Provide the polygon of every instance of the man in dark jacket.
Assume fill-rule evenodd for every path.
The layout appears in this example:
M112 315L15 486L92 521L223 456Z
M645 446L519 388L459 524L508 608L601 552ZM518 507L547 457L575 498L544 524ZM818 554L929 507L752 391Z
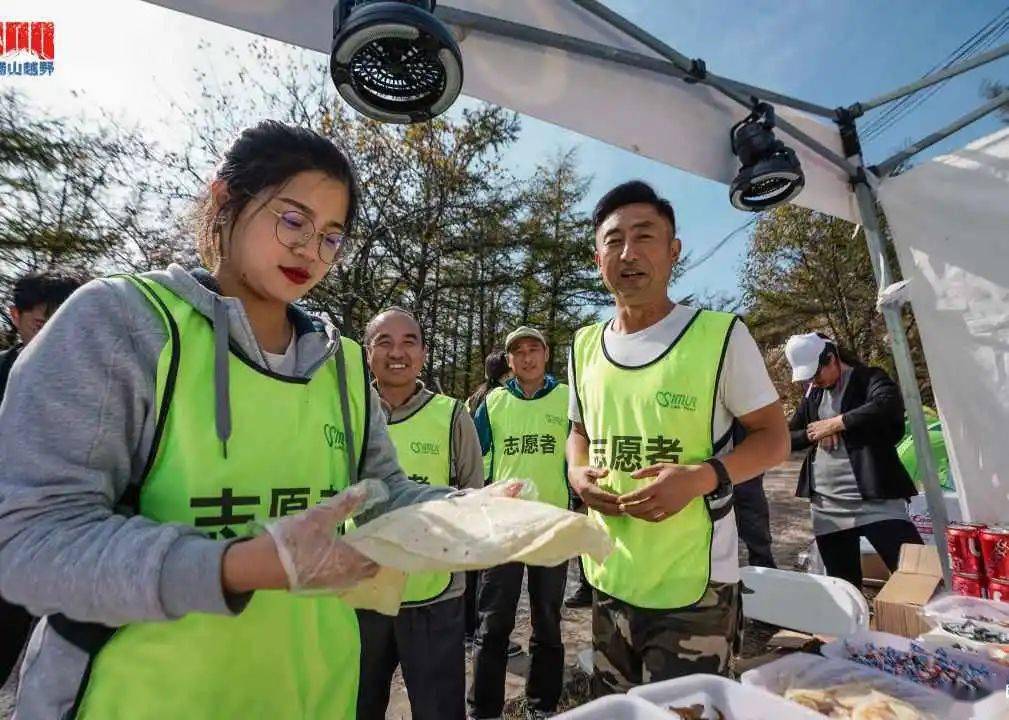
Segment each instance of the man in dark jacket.
M11 320L20 342L0 354L0 404L3 399L13 365L25 346L36 336L50 316L69 295L80 286L81 281L71 277L52 273L40 273L24 276L16 281L13 288L13 303L9 310ZM2 686L15 666L30 632L32 617L22 607L10 604L0 597L0 686Z
M790 421L792 451L812 448L802 465L796 495L811 499L813 529L828 575L843 578L860 588L862 580L860 538L866 536L891 571L896 570L901 544L923 542L907 514L907 500L918 493L897 455L895 447L904 433L904 408L899 388L882 369L866 366L851 358L846 360L836 344L824 334L814 333L790 337L785 351L796 382L810 382L809 390Z
M773 568L777 567L773 557L769 506L763 483L764 474L761 474L746 482L741 483L733 487L733 500L738 536L747 549L749 566ZM739 423L734 423L732 433L733 446L739 445L746 436L745 428Z

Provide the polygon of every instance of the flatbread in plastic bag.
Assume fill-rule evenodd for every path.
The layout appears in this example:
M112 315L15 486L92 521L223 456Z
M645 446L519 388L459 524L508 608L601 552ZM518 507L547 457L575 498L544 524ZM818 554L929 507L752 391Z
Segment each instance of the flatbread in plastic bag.
M575 556L586 554L601 563L612 550L612 543L605 530L591 518L544 503L503 497L477 492L395 509L348 533L343 540L383 567L379 575L340 595L351 606L392 615L397 614L407 573L426 571L459 571L489 568L511 562L542 566L555 566Z
M850 661L801 653L795 653L744 674L744 683L760 687L824 714L828 717L860 720L873 718L928 720L944 720L956 716L957 703L951 698L939 692Z

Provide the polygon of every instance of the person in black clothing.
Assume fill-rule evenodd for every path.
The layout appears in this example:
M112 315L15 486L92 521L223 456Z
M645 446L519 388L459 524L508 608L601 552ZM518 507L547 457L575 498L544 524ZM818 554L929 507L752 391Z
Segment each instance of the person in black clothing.
M769 518L769 507L763 484L764 475L762 474L733 487L733 503L738 535L746 547L749 566L773 568L777 567L772 554L772 541ZM746 435L745 429L739 422L733 425L733 446L740 444Z
M510 375L511 371L505 351L496 350L485 357L485 373L484 380L466 402L467 409L473 417L488 394L494 389L503 385ZM472 642L479 623L478 619L477 598L479 579L479 571L467 571L465 575L466 582L464 598L465 608L465 632L468 644ZM521 648L515 643L509 643L509 656L521 655Z
M922 540L907 514L907 501L918 492L898 458L895 447L904 434L904 408L899 388L882 369L866 366L842 352L830 338L819 333L791 336L784 349L796 382L810 382L809 390L790 421L792 451L812 448L802 464L796 495L810 498L814 535L828 575L842 578L861 588L862 583L860 537L866 537L891 571L896 569L902 544L922 544Z
M13 286L13 303L9 310L11 320L20 342L0 354L0 404L3 398L14 363L26 345L35 337L52 314L83 282L75 278L54 273L38 273L20 277ZM0 598L0 674L0 687L4 684L15 666L29 635L33 622L32 617L23 607L10 604Z

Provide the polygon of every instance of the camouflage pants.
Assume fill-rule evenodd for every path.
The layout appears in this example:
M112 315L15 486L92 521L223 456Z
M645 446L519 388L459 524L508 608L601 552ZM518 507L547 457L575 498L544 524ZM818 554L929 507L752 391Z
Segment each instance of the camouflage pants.
M635 607L599 591L594 592L593 625L594 674L592 680L592 697L625 692L633 686L698 673L729 675L733 660L741 647L742 609L739 585L711 582L701 600L689 609L658 610Z

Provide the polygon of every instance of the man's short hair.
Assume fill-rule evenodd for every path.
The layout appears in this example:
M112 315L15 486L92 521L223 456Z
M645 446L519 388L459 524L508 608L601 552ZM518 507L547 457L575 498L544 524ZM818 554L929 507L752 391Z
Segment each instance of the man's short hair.
M376 328L380 317L387 313L394 312L404 315L411 319L417 326L419 330L421 344L425 347L427 345L423 327L413 313L399 306L393 305L382 310L373 317L367 324L364 332L363 343L365 347L369 347L376 334Z
M608 216L618 209L627 205L642 203L651 205L657 212L668 220L675 238L676 232L676 226L674 209L669 201L660 197L650 185L641 180L633 180L619 185L607 192L597 203L593 211L592 217L594 230L598 230Z
M12 291L13 306L20 311L26 311L41 305L45 305L50 313L54 312L69 296L83 284L83 280L72 275L54 272L30 273L21 277L14 283Z

